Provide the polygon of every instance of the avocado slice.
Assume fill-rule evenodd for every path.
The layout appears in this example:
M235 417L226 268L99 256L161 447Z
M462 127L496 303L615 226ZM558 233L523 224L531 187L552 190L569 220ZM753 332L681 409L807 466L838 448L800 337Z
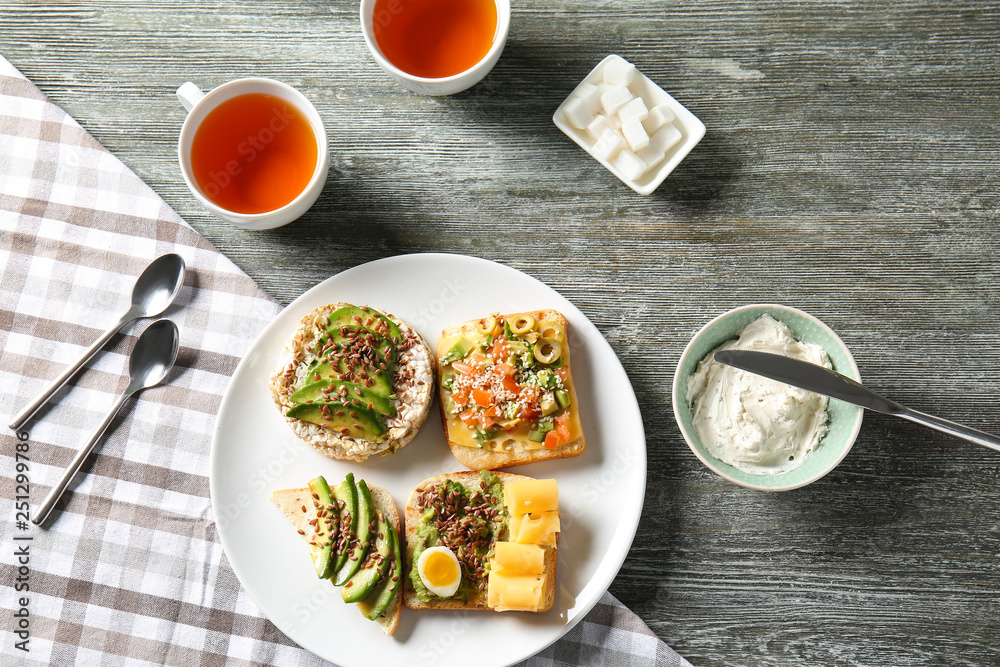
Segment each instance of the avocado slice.
M388 571L388 575L383 581L364 602L367 608L366 617L374 621L384 614L399 593L403 568L402 559L402 545L394 527L391 522L387 522L387 533L391 536L393 547L392 552L393 566Z
M320 346L325 346L327 341L331 341L338 346L338 349L346 349L359 340L375 351L378 355L388 366L396 361L398 355L396 345L391 341L365 327L344 325L340 327L331 327L327 329L327 336L318 341Z
M402 341L402 335L397 324L379 313L366 308L354 306L347 306L332 312L328 319L328 326L334 328L344 326L362 326L371 330L396 344Z
M352 550L351 545L352 540L348 541L344 550L346 558L342 566L336 570L333 580L335 585L342 586L355 575L364 560L368 550L373 525L373 505L370 492L364 480L359 480L356 485L357 511L352 517L353 534L356 540L356 545Z
M462 359L475 347L473 343L466 338L462 337L457 340L450 349L440 361L441 365L446 365Z
M338 505L342 505L339 513L341 542L346 546L337 550L335 560L331 565L331 574L338 571L347 560L350 550L348 546L356 531L358 512L357 489L354 480L353 473L348 473L342 483L332 490L332 496Z
M364 387L373 392L388 398L393 394L392 373L380 372L376 374L367 374L366 378L361 376L357 370L352 368L345 359L339 359L335 367L329 362L323 362L312 368L306 377L309 384L323 380L338 379L344 381L349 381Z
M393 536L388 529L389 524L380 512L377 517L374 547L374 554L370 553L363 566L348 581L341 590L343 600L347 603L354 603L365 599L375 588L380 578L386 573L392 560L393 544ZM376 553L380 558L374 559Z
M392 401L382 395L356 383L336 380L322 380L306 386L291 395L290 399L297 403L326 403L345 402L345 398L352 403L358 403L379 414L389 417L394 417L397 413Z
M387 432L381 416L358 404L342 402L299 404L286 411L286 416L317 424L349 437L372 441L378 440Z
M317 530L315 538L311 541L310 552L319 578L329 578L333 571L333 548L339 528L338 521L334 520L328 523L321 518L317 524ZM320 476L309 482L309 487L314 496L315 502L319 504L320 509L329 512L333 502L330 488L324 477Z

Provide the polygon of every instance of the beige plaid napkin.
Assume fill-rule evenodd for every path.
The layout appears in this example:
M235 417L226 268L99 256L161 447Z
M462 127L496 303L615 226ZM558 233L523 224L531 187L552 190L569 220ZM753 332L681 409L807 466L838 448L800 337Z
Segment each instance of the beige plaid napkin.
M182 254L189 268L184 288L166 315L181 328L181 353L166 385L143 392L114 424L102 448L60 504L45 531L28 524L25 501L37 504L127 385L127 355L148 320L125 329L31 423L23 439L5 429L0 436L4 485L0 498L4 519L0 574L10 618L0 631L0 662L4 665L315 665L328 664L293 643L262 615L240 586L218 541L209 495L209 450L215 415L232 372L252 341L282 308L179 217L156 194L0 56L0 420L4 424L128 308L134 279L154 257L170 252ZM592 612L561 640L523 665L688 665L608 593Z

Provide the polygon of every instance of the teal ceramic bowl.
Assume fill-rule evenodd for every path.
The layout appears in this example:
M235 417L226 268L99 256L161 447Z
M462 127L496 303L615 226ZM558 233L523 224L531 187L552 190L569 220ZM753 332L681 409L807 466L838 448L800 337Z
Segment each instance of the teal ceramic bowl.
M697 333L682 353L673 382L672 399L675 418L688 445L696 456L710 469L724 478L742 486L763 491L784 491L804 486L820 478L835 468L851 449L862 424L863 409L837 400L830 399L828 431L817 447L798 468L773 475L755 475L738 469L714 457L700 442L692 421L692 412L686 396L688 378L696 369L700 361L721 344L734 338L742 327L766 313L788 325L800 340L821 346L827 353L835 371L860 382L859 370L849 350L835 332L818 319L798 309L774 304L755 304L734 309L715 318Z

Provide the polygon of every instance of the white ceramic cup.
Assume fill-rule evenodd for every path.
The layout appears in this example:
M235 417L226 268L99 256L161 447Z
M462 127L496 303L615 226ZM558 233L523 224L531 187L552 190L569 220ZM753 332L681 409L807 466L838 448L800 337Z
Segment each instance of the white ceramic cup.
M360 15L362 32L367 45L379 66L394 80L410 90L422 94L437 96L451 95L468 89L484 78L495 66L504 48L508 34L511 15L510 0L495 0L497 15L497 24L492 45L486 55L475 65L466 71L448 77L436 78L427 78L411 75L392 64L383 54L374 36L374 28L376 20L390 20L393 7L401 7L403 3L411 0L394 0L390 3L389 16L375 17L375 8L376 0L360 0Z
M221 219L239 227L250 230L264 230L282 226L302 216L316 201L325 183L329 167L326 132L320 116L311 102L297 90L282 82L265 78L242 78L223 84L206 94L194 83L188 82L177 88L177 96L189 113L181 129L178 146L178 154L182 174L188 187L205 208ZM289 203L277 209L261 213L239 213L222 208L207 197L194 179L191 158L191 149L195 134L207 115L221 103L244 94L266 94L275 96L294 106L309 122L317 143L317 163L311 178L305 188ZM261 132L271 132L270 128L262 128Z

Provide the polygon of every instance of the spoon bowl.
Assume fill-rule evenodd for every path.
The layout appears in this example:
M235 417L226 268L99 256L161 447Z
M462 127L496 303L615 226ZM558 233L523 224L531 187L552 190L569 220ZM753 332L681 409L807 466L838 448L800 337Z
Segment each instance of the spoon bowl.
M171 253L160 257L150 263L138 278L133 289L131 313L134 313L134 318L151 317L161 314L173 302L182 286L185 272L185 262L181 256Z
M138 339L130 356L129 365L130 384L126 392L130 393L154 386L163 381L175 362L179 349L179 332L172 320L162 319L151 324Z

